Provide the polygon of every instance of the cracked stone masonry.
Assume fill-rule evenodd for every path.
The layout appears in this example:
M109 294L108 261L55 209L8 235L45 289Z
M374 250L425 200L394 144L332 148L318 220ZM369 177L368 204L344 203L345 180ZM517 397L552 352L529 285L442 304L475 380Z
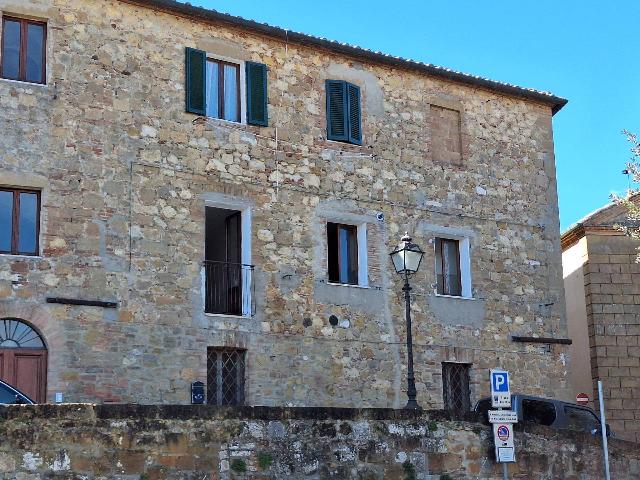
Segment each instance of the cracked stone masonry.
M426 252L420 269L412 278L415 368L419 403L429 409L471 404L488 393L488 369L499 366L512 372L512 390L569 399L568 345L516 343L511 336L566 338L552 126L552 116L567 102L558 97L291 32L167 0L0 0L4 47L0 91L0 281L1 354L13 365L5 375L38 401L103 402L190 403L192 381L204 382L207 403L222 404L358 407L400 407L405 400L406 353L402 284L387 256L406 230Z

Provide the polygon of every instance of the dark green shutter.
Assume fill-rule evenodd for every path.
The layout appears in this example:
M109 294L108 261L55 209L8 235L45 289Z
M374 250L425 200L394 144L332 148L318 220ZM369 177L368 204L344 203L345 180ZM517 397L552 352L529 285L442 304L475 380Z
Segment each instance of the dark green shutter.
M268 126L268 107L267 84L267 66L263 64L254 62L246 62L247 109L247 123L253 125Z
M348 110L348 136L349 134L348 142L361 145L361 113L360 90L358 86L348 83L346 87L347 88Z
M199 50L186 47L186 65L185 69L186 73L185 85L186 99L186 111L201 115L206 115L206 98L205 94L206 82L206 52Z
M348 141L348 135L347 114L348 110L347 101L346 82L334 80L326 80L326 93L327 137L329 140L344 141Z

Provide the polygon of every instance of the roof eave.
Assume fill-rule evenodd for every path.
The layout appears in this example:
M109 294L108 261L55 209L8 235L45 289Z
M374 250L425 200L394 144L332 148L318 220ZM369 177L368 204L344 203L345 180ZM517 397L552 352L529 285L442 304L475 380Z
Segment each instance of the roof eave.
M557 96L462 73L428 64L405 59L322 38L291 31L281 28L208 9L178 2L174 0L119 0L126 3L142 6L184 17L192 18L209 23L221 23L234 27L245 28L272 37L287 41L326 49L336 53L369 60L373 62L418 71L449 80L539 102L550 106L553 116L567 104L568 100Z

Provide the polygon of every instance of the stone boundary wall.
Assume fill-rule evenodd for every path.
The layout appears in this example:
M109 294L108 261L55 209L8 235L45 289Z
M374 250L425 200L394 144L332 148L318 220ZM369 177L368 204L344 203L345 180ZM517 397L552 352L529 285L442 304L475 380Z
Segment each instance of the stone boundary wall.
M249 479L317 479L400 480L473 478L478 479L501 478L501 470L494 462L490 427L482 423L475 413L456 418L443 411L417 412L387 409L361 409L177 406L67 404L63 405L0 406L0 473L3 479L107 479L148 480L173 478L198 480ZM602 479L602 457L598 440L588 435L557 431L527 423L516 427L517 464L510 465L510 478L563 479ZM614 439L610 441L612 477L618 480L640 478L640 453L637 444Z

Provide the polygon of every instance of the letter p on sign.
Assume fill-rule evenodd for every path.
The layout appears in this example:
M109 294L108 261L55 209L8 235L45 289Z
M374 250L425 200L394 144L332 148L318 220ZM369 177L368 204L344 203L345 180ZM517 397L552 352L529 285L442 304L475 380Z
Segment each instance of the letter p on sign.
M503 371L491 371L492 379L492 390L495 392L505 392L503 393L509 392L509 388L508 373Z

